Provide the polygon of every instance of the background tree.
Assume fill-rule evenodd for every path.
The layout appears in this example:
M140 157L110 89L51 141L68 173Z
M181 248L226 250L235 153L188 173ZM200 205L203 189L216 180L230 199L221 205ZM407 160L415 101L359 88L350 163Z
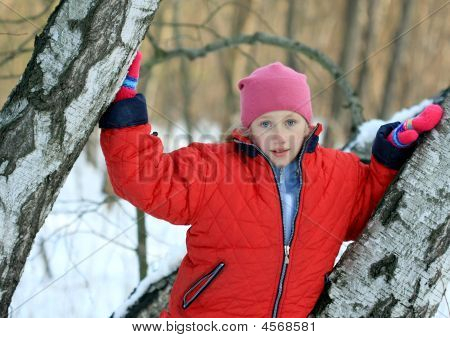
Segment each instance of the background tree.
M124 77L136 49L143 38L156 11L159 1L138 0L122 1L82 1L68 0L61 2L50 17L44 30L36 39L33 54L20 81L9 97L0 113L0 154L1 162L0 217L0 316L7 316L11 298L19 280L36 234L44 222L70 169L83 148L101 113L112 100L121 83L116 80Z

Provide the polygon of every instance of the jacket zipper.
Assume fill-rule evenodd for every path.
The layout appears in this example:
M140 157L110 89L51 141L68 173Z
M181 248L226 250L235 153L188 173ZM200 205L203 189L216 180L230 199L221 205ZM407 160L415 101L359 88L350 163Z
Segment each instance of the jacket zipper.
M301 168L299 174L300 180L301 178L300 184L299 195L297 196L296 211L293 221L292 228L289 240L288 245L284 245L284 256L282 270L281 275L279 280L278 291L272 313L272 317L276 318L278 314L279 306L284 287L284 282L290 258L290 248L292 243L293 237L295 230L295 226L299 208L300 198L302 190L303 184L302 176L303 170L301 166L302 164L302 160L305 150L310 139L314 133L317 128L313 132L305 142L300 154L298 167ZM284 234L284 225L283 227L283 236Z
M272 312L272 317L277 317L279 304L283 290L284 284L284 280L290 257L289 254L291 244L295 230L295 225L298 214L300 200L301 190L302 192L303 181L300 182L300 187L299 194L297 202L296 211L289 241L288 245L284 245L284 233L283 210L280 191L278 182L275 171L270 160L259 147L254 144L244 142L237 140L237 142L245 144L254 146L267 161L271 168L273 173L277 188L278 194L282 215L281 214L282 226L282 234L284 255L281 274L278 285L278 290L277 295L274 306ZM300 167L303 174L303 168L301 168L302 161L303 156L306 148L311 138L314 134L318 127L316 126L312 133L305 141L302 147L299 159L299 169Z

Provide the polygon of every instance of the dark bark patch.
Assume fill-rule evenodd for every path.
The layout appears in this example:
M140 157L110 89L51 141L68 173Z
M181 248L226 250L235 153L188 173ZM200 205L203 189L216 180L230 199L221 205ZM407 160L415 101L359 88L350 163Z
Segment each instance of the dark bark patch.
M322 292L319 297L314 307L307 317L311 317L313 318L324 311L327 306L333 302L333 301L329 295L329 290L331 286L332 282L332 278L329 278L329 274L327 273L324 277L324 286Z
M392 310L398 302L398 298L397 300L392 293L388 298L379 300L373 307L369 314L368 313L368 317L375 318L390 318L391 316Z
M428 306L421 306L415 307L411 305L411 306L408 307L406 311L403 315L402 317L407 318L422 318L426 316L428 310Z
M411 318L423 318L427 316L427 313L429 317L429 311L428 313L429 307L429 302L428 302L423 306L410 306L404 316L404 317Z
M361 311L364 307L364 305L362 303L356 302L352 304L352 310L356 312L357 312Z
M15 120L11 123L0 130L0 139L2 139L0 146L0 163L8 163L0 174L0 175L9 176L15 171L18 160L26 156L35 150L34 135L34 114L29 113L22 116ZM25 108L25 112L30 109Z
M398 259L395 254L391 254L386 256L377 262L372 264L371 265L369 271L369 276L374 279L378 278L379 276L384 275L385 277L385 282L389 283L393 276L398 263Z
M420 290L420 286L421 278L419 278L416 282L414 288L413 294L412 295L408 300L410 303L414 303L418 296Z
M428 270L430 265L439 257L445 254L449 248L450 242L450 229L449 225L450 221L450 215L448 215L446 220L435 229L432 230L430 235L428 239L429 244L427 249L425 252L425 256L424 260L426 264L425 272Z
M434 276L428 280L427 285L430 288L434 286L440 278L442 274L440 270L438 270Z
M427 310L429 310L428 313L426 312L425 311L422 315L422 317L428 316L426 317L431 317L435 315L438 310L440 304L438 303L434 304L436 305L430 306L429 306Z
M380 221L383 226L387 227L395 221L401 219L398 213L398 209L400 202L403 198L404 192L396 189L391 189L389 193L385 198L380 201Z

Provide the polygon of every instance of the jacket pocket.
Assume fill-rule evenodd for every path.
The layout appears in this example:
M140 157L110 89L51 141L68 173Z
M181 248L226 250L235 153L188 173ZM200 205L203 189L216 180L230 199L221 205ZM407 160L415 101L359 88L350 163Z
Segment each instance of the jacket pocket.
M218 275L224 267L226 265L221 261L214 269L196 281L185 293L183 297L183 301L182 306L183 309L187 309L191 305L194 300L198 298L201 293L207 288Z

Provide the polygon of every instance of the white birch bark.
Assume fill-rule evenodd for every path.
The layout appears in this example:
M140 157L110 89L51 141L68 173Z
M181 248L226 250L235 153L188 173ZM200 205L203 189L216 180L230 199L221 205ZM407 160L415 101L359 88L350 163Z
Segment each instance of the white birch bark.
M36 37L34 51L23 75L0 112L0 316L7 316L11 298L21 276L25 262L35 237L52 207L60 189L102 113L113 99L141 41L146 33L161 0L62 0L49 19L42 33Z
M324 292L316 306L314 315L318 317L431 317L435 315L450 280L450 151L450 120L449 116L450 100L448 96L443 105L445 112L442 120L437 127L430 132L417 147L414 153L391 184L360 238L351 244L341 258L330 275L331 283Z

